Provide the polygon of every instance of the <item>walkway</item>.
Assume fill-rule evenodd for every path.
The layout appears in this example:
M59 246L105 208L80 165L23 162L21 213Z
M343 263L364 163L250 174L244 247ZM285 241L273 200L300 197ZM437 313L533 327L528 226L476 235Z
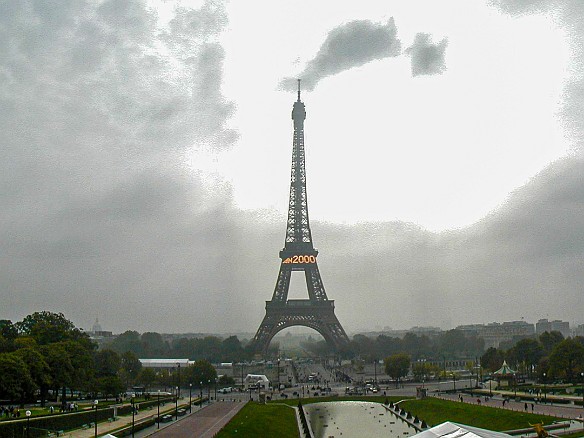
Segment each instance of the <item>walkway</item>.
M458 394L443 393L439 395L431 393L430 396L441 398L446 400L459 401L459 395L462 395L463 402L467 403L478 404L477 399L480 399L480 404L484 406L488 406L526 412L553 416L570 419L582 418L584 411L583 407L572 405L550 404L533 403L533 412L532 409L532 402L527 401L527 411L525 411L525 401L518 402L511 399L503 404L503 398L500 396L487 397L486 401L484 395L475 395L472 397L468 394Z
M169 423L161 423L159 430L155 425L135 433L136 437L156 436L156 438L177 437L205 437L210 438L216 433L244 406L246 402L227 402L220 401L207 405L203 405L203 407L193 406L192 413L179 418ZM132 424L132 415L122 416L111 422L99 422L97 430L99 437L118 429ZM70 438L93 438L95 434L95 427L87 429L79 429L66 432L65 437ZM135 425L150 418L157 418L157 407L138 412L134 417ZM175 404L168 403L160 409L161 416L170 411L174 412ZM186 408L188 412L188 402Z
M197 412L185 417L177 422L171 424L163 429L147 435L156 438L211 438L225 426L245 404L241 402L216 402Z

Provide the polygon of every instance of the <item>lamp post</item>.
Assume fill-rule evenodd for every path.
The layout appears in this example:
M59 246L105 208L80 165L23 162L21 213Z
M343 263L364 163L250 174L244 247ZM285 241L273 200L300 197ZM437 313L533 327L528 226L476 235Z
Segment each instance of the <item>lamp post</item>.
M492 398L492 378L489 378L489 394Z
M177 397L180 397L180 371L181 367L180 363L177 363L178 371L178 376L177 393Z
M201 380L200 382L200 398L199 405L201 409L202 407L202 396L203 398L202 386L203 382Z
M192 383L189 383L189 413L193 412L192 411Z
M584 373L580 373L580 377L582 377L582 407L584 410ZM582 417L584 418L584 414Z
M31 413L31 411L29 410L26 411L27 423L27 427L26 425L27 430L26 437L29 438L29 424Z
M157 392L157 429L161 428L160 427L160 388Z
M98 399L94 400L95 414L94 419L95 427L94 434L95 438L97 438L97 415L98 403Z
M178 420L178 386L174 389L176 389L175 398L175 419Z
M218 378L215 378L214 393L214 399L217 400L217 388Z
M132 438L134 438L135 417L135 406L134 408L135 400L135 395L133 392L131 395L132 414L132 425L131 434Z
M547 403L547 399L546 384L546 372L543 373L544 387L544 403Z
M209 378L208 383L208 404L210 404L210 385L211 381Z
M377 365L377 359L374 359L374 384L376 388L377 386L377 373L376 369Z

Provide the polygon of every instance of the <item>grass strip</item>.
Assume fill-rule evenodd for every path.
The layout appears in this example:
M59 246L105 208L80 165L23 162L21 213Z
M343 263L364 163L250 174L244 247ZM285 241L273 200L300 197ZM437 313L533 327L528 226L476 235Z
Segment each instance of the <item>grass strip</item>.
M428 397L420 400L413 399L402 402L399 406L423 420L429 425L437 425L446 421L450 421L476 427L497 431L511 430L530 427L528 425L537 423L550 424L554 421L562 420L561 418L537 414L514 411L493 407L476 405Z
M261 404L249 401L216 436L218 438L224 438L238 436L263 438L261 437L298 438L298 429L294 410L287 406L275 403L265 404Z

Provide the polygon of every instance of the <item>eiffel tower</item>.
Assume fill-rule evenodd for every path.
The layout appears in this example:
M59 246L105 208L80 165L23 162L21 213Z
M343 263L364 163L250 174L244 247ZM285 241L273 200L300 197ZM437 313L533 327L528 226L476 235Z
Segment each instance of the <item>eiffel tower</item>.
M309 223L306 182L304 142L304 121L306 117L305 105L300 99L300 80L298 80L298 100L293 104L292 117L294 126L290 193L287 224L284 248L280 251L281 265L271 301L266 301L266 314L252 341L253 350L257 353L266 353L271 340L280 331L291 326L305 326L313 329L320 333L329 345L338 350L350 341L334 313L334 301L328 300L319 271L317 263L318 251L314 248ZM308 293L308 299L288 299L288 295L292 271L304 271Z

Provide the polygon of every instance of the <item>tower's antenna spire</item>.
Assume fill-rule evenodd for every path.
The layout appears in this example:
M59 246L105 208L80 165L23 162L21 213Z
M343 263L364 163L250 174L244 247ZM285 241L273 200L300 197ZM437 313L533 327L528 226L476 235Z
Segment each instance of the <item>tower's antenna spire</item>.
M300 83L301 79L297 79L298 83L298 101L300 101Z

